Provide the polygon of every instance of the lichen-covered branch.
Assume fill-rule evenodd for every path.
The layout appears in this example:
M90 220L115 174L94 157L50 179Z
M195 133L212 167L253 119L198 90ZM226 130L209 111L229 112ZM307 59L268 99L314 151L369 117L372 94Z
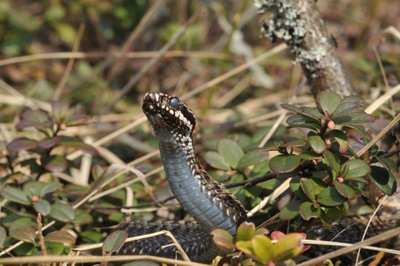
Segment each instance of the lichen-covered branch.
M354 94L352 88L342 64L336 52L336 46L333 37L328 33L317 7L315 0L255 0L255 5L260 11L272 14L263 24L262 28L266 36L273 41L282 40L290 46L296 62L300 63L307 78L309 84L314 95L321 91L329 90L334 91L343 96Z

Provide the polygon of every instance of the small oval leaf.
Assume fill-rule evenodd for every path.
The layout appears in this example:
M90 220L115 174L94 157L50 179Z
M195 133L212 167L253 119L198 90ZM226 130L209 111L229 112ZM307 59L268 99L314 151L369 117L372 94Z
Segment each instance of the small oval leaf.
M343 164L341 169L346 170L345 172L346 172L344 176L342 177L349 178L353 178L362 177L370 173L371 170L368 164L362 160L358 159L354 159L348 161Z
M127 232L122 230L116 230L106 237L106 238L103 243L102 250L102 254L105 255L110 255L114 252L118 252L119 250L125 242L128 236Z
M18 240L19 240L30 243L35 244L35 230L33 227L29 226L23 226L21 227L11 227L10 230L10 236Z
M311 202L302 202L304 203L300 204L299 210L301 217L305 220L309 220L312 218L317 218L320 216L321 212L319 206L318 208L314 206Z
M212 230L211 234L213 238L214 243L223 249L226 249L231 250L235 247L234 244L234 240L232 235L227 231L223 229L216 229Z
M21 138L14 139L14 140L10 142L7 146L7 150L10 152L18 152L22 151L35 149L37 147L37 143L36 141L25 137L21 137Z
M26 193L19 189L14 188L9 186L7 186L1 190L1 195L5 198L11 201L19 203L25 205L30 205L31 203Z
M44 200L39 200L41 201L35 202L34 201L33 206L37 212L41 213L43 216L47 216L50 212L51 207L48 201Z
M51 242L62 243L68 246L70 246L74 245L76 241L75 237L66 231L61 230L59 231L54 231L47 234L44 238L46 242Z
M68 164L68 162L63 156L59 155L53 155L48 158L44 160L44 168L49 171L52 172L59 173L57 172L62 172L67 168Z
M334 92L328 91L324 91L320 93L317 96L316 100L319 108L325 112L326 114L331 115L339 105L341 103L342 99L339 95Z
M238 164L244 153L241 147L235 142L231 140L227 139L224 139L219 141L218 146L218 151L222 156L229 164L232 168L236 168Z
M256 149L258 150L253 150L245 153L241 158L237 166L238 170L239 169L252 165L258 164L267 160L268 158L268 152L264 150L260 149Z
M279 214L280 219L285 220L290 220L298 216L299 214L299 207L301 202L297 200L292 200L283 208L281 210Z
M232 170L231 169L227 161L219 153L212 151L205 153L205 158L206 162L215 168L228 171L228 170Z
M313 132L310 132L307 139L309 144L313 151L314 151L318 154L322 154L326 149L326 145L324 141L320 136Z
M237 231L237 235L236 236L237 240L243 241L247 241L252 239L255 235L256 229L254 223L244 222L239 227Z
M327 187L318 195L317 199L318 203L319 203L325 206L332 207L337 206L342 204L347 200L342 196L340 195L334 187Z
M64 222L68 222L72 221L75 217L75 213L73 208L70 206L66 204L60 203L58 202L51 206L50 216L60 221Z
M278 155L274 157L269 161L269 164L270 168L273 172L280 173L285 173L290 172L294 170L299 166L301 161L299 157L295 155Z

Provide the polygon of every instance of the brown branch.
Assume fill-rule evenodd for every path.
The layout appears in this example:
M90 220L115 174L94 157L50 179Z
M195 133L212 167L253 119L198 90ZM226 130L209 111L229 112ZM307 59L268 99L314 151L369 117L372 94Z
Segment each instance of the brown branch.
M42 217L40 213L38 213L37 216L37 232L39 240L39 244L42 251L43 256L47 256L47 250L45 244L43 233L42 224ZM46 266L50 266L51 265L46 263Z
M303 71L314 95L321 91L329 90L334 91L342 96L354 94L353 90L344 68L336 52L336 44L334 40L327 30L319 12L315 0L256 0L256 6L261 11L271 13L271 17L263 23L263 30L266 36L273 41L282 40L290 47L296 61L302 65Z

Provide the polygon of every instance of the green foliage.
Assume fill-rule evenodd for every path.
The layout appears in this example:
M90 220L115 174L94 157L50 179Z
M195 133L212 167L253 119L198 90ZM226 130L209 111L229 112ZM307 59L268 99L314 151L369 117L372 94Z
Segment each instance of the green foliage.
M308 248L303 246L302 241L307 237L301 233L292 233L286 235L278 231L271 232L271 238L267 237L269 231L263 228L256 229L254 224L245 222L240 225L237 232L236 239L226 231L222 229L216 229L212 231L213 239L218 246L223 249L230 250L234 248L244 257L243 261L243 265L294 265L294 263L291 259L305 251Z
M71 225L73 222L79 224L79 220L75 220L76 212L71 206L74 199L63 192L63 185L56 174L65 172L70 169L73 162L67 158L67 152L79 150L94 155L98 154L96 149L77 138L63 135L63 131L69 127L87 124L89 120L88 116L71 112L69 106L62 102L54 102L50 113L42 110L24 109L21 114L19 121L16 125L16 129L30 132L31 137L18 137L7 144L6 149L1 155L4 163L0 165L1 171L9 173L0 179L0 194L9 203L3 202L8 207L2 210L5 217L1 220L0 233L0 245L6 247L19 239L31 247L29 252L33 252L38 249L36 231L38 227L36 220L31 218L40 216L46 223L54 220L66 226ZM50 254L61 254L68 251L70 246L75 243L76 238L67 232L60 230L51 230L44 235L45 243ZM22 206L26 207L24 212L14 211Z
M286 146L280 150L282 154L270 159L270 168L279 174L292 173L292 178L290 187L295 196L293 200L280 210L280 219L289 220L299 215L306 220L313 218L320 218L324 220L332 210L338 210L341 214L345 213L346 202L354 198L360 193L367 194L369 181L377 183L377 179L379 179L377 186L383 193L392 195L396 186L396 181L387 165L382 164L371 166L371 162L382 161L383 157L376 156L357 158L356 152L351 149L349 143L349 138L346 133L349 130L355 130L365 135L363 124L372 122L374 118L364 112L364 103L362 99L356 96L342 97L333 92L321 92L317 98L317 107L311 108L284 104L282 107L294 113L287 120L289 127L306 128L308 132L306 138L306 145L297 148L301 153L293 154ZM378 172L384 175L378 178Z

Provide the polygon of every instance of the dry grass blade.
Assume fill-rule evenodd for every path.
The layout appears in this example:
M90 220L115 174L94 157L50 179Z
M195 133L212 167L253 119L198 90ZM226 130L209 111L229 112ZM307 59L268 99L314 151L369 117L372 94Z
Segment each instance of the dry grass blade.
M371 114L375 111L386 102L392 98L395 95L400 92L400 84L397 85L389 90L384 94L368 106L365 110L366 113Z
M329 259L343 255L351 252L363 247L372 245L373 244L384 241L400 234L400 228L395 228L370 238L364 241L353 244L350 246L334 251L313 259L309 260L298 265L299 266L308 266L315 265L328 259Z
M68 62L63 76L57 87L53 96L53 100L56 101L59 99L62 93L68 79L71 73L75 60L76 59L70 58ZM79 49L79 47L83 33L85 28L84 24L81 24L74 42L72 51L75 52Z

